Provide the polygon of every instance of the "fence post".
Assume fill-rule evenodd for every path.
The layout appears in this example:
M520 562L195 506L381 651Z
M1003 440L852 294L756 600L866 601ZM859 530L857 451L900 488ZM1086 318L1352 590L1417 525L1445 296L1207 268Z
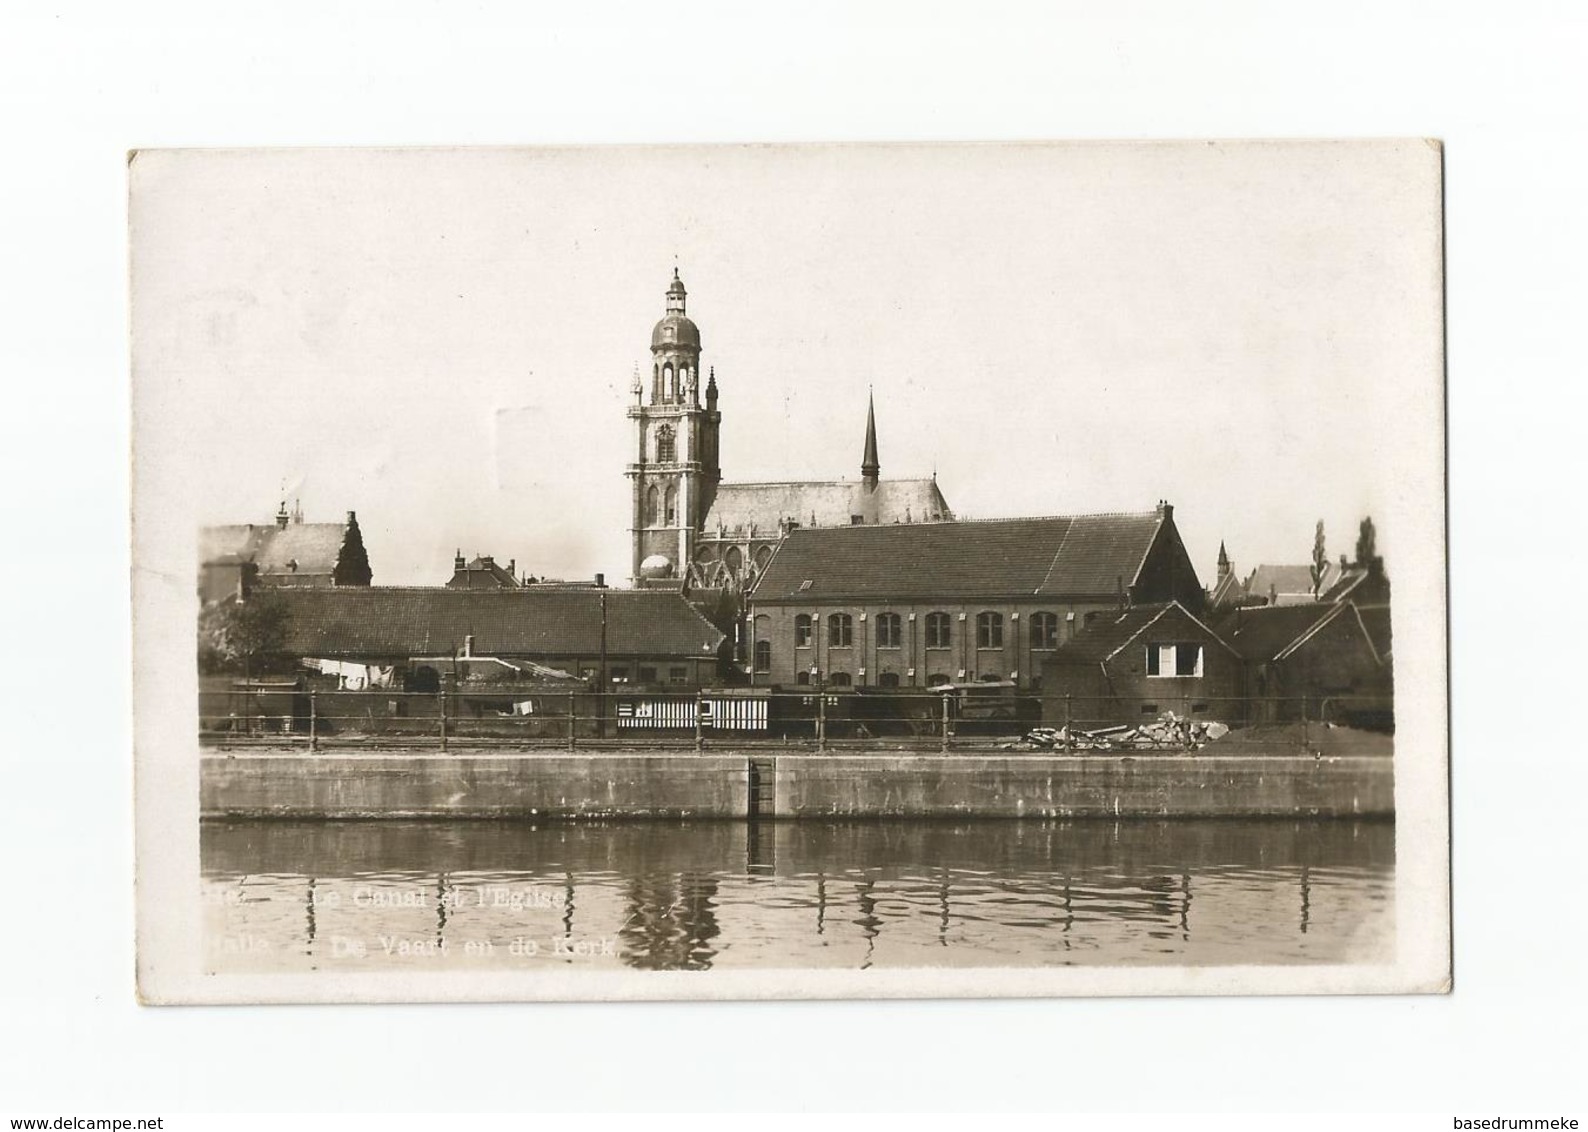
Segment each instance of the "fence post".
M309 747L311 751L318 750L317 735L317 703L315 690L311 689L309 696Z
M573 751L577 745L576 728L577 730L576 697L571 691L568 695L568 750Z
M816 726L817 752L824 752L826 748L826 698L824 690L819 690L818 695L818 706Z
M697 753L702 752L704 747L703 713L704 703L697 695L694 717L694 745Z
M1064 742L1063 749L1067 754L1072 750L1072 736L1071 732L1072 722L1072 694L1067 692L1065 696L1064 735Z
M941 751L945 753L950 750L950 696L946 694L942 697L941 716Z
M1307 701L1307 695L1302 695L1301 700L1302 744L1304 754L1309 746L1308 708Z
M438 694L439 700L439 717L440 747L444 752L448 746L447 721L447 710L446 691L444 687Z

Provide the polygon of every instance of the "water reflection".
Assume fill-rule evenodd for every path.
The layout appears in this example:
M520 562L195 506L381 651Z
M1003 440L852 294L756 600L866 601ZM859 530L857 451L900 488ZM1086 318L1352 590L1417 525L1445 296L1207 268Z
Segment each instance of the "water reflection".
M1394 826L1383 822L1179 821L514 824L481 822L205 823L201 834L209 969L230 972L331 969L524 967L539 964L669 970L805 966L852 967L1375 962L1389 960L1393 946Z

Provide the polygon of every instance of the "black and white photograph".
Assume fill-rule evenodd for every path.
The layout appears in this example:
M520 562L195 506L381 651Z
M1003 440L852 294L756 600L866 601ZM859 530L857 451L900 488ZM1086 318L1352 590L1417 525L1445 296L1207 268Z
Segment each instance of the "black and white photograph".
M141 777L143 993L157 1001L1437 991L1447 985L1440 145L1407 141L137 152L130 159L137 553L160 568L138 579ZM174 830L197 834L177 916L165 861Z
M727 4L148 0L123 7L44 1L0 16L0 79L9 145L0 194L4 633L0 847L8 866L0 1126L85 1132L560 1126L639 1120L661 1128L897 1127L968 1114L1033 1114L1066 1132L1563 1132L1583 1126L1584 903L1575 894L1585 766L1577 736L1582 421L1588 21L1556 0L1483 6L1403 0L1309 9L1252 2Z

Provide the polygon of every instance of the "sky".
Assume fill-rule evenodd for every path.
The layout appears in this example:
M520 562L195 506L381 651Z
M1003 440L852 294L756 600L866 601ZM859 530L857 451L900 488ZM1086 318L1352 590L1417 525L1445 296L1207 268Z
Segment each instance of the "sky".
M539 576L627 578L629 389L676 265L721 391L723 477L732 480L858 477L868 390L874 392L883 477L933 474L960 518L1147 510L1166 498L1204 584L1211 582L1221 539L1242 575L1261 562L1307 562L1320 519L1332 558L1353 551L1360 518L1372 514L1392 577L1397 533L1437 509L1441 427L1439 150L1422 141L1380 142L369 150L146 151L132 161L131 241L136 444L162 458L160 497L197 522L269 522L284 495L315 522L357 511L377 584L437 584L450 578L453 552L493 554Z

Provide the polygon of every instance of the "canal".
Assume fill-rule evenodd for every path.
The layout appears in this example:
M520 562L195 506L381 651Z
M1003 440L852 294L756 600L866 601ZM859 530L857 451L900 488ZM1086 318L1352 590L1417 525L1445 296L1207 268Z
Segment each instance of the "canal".
M484 821L204 822L201 844L207 970L217 974L557 968L691 970L793 967L866 968L1373 963L1394 959L1394 823L1386 820L1094 820L517 823Z

